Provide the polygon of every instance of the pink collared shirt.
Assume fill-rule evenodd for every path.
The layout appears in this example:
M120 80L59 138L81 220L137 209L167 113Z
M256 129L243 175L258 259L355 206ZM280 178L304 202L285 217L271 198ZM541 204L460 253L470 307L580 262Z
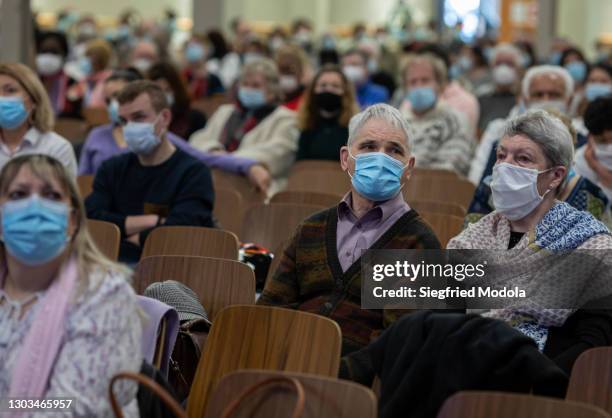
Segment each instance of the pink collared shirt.
M401 191L392 199L379 203L360 218L355 215L352 206L352 192L348 192L338 206L338 219L336 235L336 243L338 256L343 272L347 271L351 265L387 231L401 216L410 211L410 207L405 201Z

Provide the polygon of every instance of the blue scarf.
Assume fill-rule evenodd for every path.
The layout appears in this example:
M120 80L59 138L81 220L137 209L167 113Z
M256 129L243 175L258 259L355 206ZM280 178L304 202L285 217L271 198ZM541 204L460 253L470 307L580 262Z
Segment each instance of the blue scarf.
M548 250L553 252L574 250L595 235L604 233L609 235L610 232L604 224L596 219L588 212L577 210L565 202L561 202L550 209L536 227L534 244L539 248Z

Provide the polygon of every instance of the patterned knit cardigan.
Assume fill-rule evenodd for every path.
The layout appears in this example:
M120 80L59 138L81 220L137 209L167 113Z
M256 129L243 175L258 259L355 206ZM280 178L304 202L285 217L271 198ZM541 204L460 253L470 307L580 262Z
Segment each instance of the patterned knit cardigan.
M361 309L361 258L357 259L344 274L338 258L336 241L337 221L337 206L318 213L303 222L284 251L279 266L273 276L266 284L258 304L279 306L301 310L329 317L339 324L343 337L342 356L365 346L392 322L407 311L397 310L369 310ZM396 221L369 249L440 249L440 243L432 230L414 210L410 210Z

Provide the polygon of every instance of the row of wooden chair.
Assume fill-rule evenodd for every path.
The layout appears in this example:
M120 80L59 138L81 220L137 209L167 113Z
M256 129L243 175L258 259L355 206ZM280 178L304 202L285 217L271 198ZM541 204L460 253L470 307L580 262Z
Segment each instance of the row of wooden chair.
M256 306L229 306L216 315L201 358L190 394L188 405L188 416L210 416L211 410L227 404L227 397L235 396L239 391L227 391L234 386L228 386L222 383L224 377L236 372L255 373L251 369L315 374L321 376L335 377L338 369L341 340L340 331L336 324L327 318L303 312L276 308ZM439 411L438 418L568 418L572 417L591 418L609 418L612 395L609 384L612 378L612 347L589 350L582 354L577 361L571 376L567 399L563 400L526 395L490 392L460 392L449 398ZM350 415L341 414L337 416L375 417L375 399L369 389L363 387L362 392L369 406L362 405L362 411L356 410ZM337 403L365 401L353 399L336 399L332 395L337 388L330 388L331 405L321 405L315 395L313 402L315 408L326 407L338 407ZM219 390L226 401L219 405L212 401ZM287 416L268 411L266 415L253 414L248 416L282 417ZM351 389L347 396L355 396L356 392ZM276 405L286 413L286 406ZM321 416L306 413L305 417Z
M263 368L325 374L323 370L335 370L335 363L314 356L312 352L317 347L335 347L334 340L340 341L339 328L335 337L326 319L295 311L278 312L271 308L243 306L253 304L255 297L255 283L253 270L237 261L197 257L162 256L145 258L138 264L133 285L140 294L150 283L171 278L185 284L193 289L206 309L217 328L227 330L214 333L214 324L205 351L209 357L199 365L198 374L202 380L195 392L200 400L194 408L204 408L208 396L218 380L230 371L246 368ZM609 389L612 385L612 348L596 348L583 353L574 366L567 395L567 400L590 403L612 413L612 393ZM490 410L484 407L482 415L470 415L474 411L466 405L466 415L440 415L445 418L482 417L496 417ZM608 415L580 415L572 404L562 404L575 414L566 416L604 417ZM304 344L301 338L308 336L326 341L319 344ZM442 410L441 414L449 414L464 409L456 405ZM500 418L519 416L535 417L542 412L538 408L533 415L515 415L519 408L511 415L499 415ZM309 353L285 353L290 347L295 350L308 348ZM557 408L550 400L545 399L546 408ZM526 401L525 408L531 408L530 401ZM232 354L226 353L228 347L232 347Z
M142 258L157 255L175 255L212 257L238 260L240 244L237 236L232 232L220 229L184 226L162 226L154 229L148 236L143 247ZM319 211L322 207L307 205L279 204L253 206L243 221L242 240L246 243L254 243L272 251L280 252L289 241L300 222L313 213ZM88 229L102 253L112 260L117 260L120 246L120 231L114 224L102 221L88 220ZM444 248L449 240L460 232L463 220L459 217L431 212L421 212L423 217L432 227Z

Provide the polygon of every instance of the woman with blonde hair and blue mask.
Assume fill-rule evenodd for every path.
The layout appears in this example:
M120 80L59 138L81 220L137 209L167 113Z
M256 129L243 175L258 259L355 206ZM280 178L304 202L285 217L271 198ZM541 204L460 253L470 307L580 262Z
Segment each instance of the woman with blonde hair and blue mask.
M407 94L399 109L414 129L415 135L412 141L417 167L452 170L464 176L468 173L474 149L475 143L469 131L467 119L440 101L440 97L447 82L446 68L442 60L430 54L420 54L410 58L405 65L403 73L404 87Z
M0 174L0 208L2 242L0 246L0 393L11 398L71 399L71 405L63 411L74 417L110 416L111 410L107 395L109 381L113 375L121 371L139 372L142 361L141 343L142 324L136 297L127 279L129 275L125 269L105 258L96 247L87 229L85 210L74 181L60 162L43 154L16 157L5 165ZM123 381L116 393L126 416L138 418L137 386Z
M45 89L38 77L29 67L18 63L0 63L0 168L13 158L21 155L32 154L46 154L61 161L72 175L76 175L77 165L73 147L67 140L53 131L55 121L54 112Z

